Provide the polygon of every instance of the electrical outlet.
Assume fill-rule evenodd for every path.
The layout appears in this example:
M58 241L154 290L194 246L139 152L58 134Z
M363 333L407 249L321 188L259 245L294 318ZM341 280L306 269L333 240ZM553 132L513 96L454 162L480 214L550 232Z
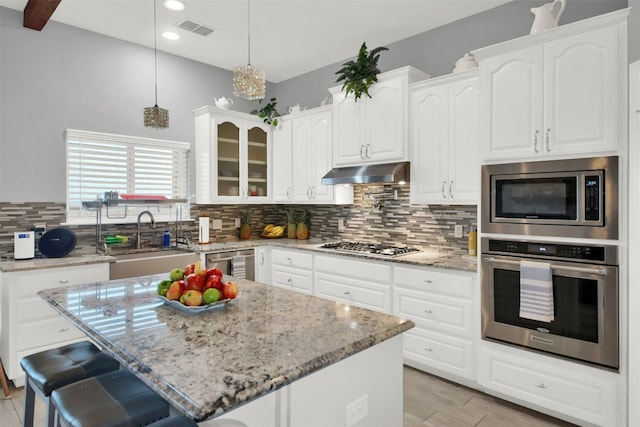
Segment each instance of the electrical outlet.
M235 228L240 228L241 226L241 222L240 218L235 218Z
M215 230L221 230L222 228L222 220L220 219L213 219L212 222L212 229Z
M457 238L462 238L463 236L463 225L455 225L454 230L454 237Z
M345 230L344 218L338 218L338 232L344 232Z
M368 414L368 395L365 395L352 402L346 406L346 427L349 427L354 425L360 421L366 418Z

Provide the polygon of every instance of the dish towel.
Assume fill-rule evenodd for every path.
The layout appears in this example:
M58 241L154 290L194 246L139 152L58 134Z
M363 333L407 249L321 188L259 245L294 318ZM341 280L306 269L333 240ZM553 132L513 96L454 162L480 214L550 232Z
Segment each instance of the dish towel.
M232 268L231 275L237 279L246 279L246 256L232 256Z
M552 322L554 319L554 305L553 288L551 267L549 263L526 261L521 261L520 266L520 308L519 317L545 322Z

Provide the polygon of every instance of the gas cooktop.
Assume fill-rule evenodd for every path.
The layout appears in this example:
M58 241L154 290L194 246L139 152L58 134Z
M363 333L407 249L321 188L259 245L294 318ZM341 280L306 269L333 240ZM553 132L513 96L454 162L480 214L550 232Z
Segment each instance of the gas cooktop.
M335 243L329 243L321 245L320 248L333 250L343 252L363 254L376 255L383 257L396 257L413 253L420 252L419 249L408 247L403 247L381 244L376 244L357 242L339 242Z

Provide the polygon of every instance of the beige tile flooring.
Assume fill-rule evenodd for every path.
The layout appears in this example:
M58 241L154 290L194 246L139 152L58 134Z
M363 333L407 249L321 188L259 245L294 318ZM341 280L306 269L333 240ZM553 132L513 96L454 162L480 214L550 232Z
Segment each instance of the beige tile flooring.
M465 426L490 427L533 427L572 426L567 423L478 392L476 391L405 366L404 371L404 427L461 427ZM0 427L21 427L24 389L12 387L11 399L4 399L0 388ZM36 398L35 426L44 426L44 406L41 400Z

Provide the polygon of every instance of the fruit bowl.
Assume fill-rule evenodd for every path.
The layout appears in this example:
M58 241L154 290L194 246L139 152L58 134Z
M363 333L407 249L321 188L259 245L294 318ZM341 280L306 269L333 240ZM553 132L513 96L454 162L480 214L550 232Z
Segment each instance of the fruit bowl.
M261 235L260 233L260 237L270 239L276 239L285 237L283 233L283 235L276 236L262 233Z
M165 305L179 310L186 313L193 314L199 314L207 312L216 311L225 308L228 303L232 301L232 299L226 299L217 301L213 303L207 305L195 306L188 306L183 304L178 301L174 300L169 300L165 297L158 295L156 296L161 299Z

